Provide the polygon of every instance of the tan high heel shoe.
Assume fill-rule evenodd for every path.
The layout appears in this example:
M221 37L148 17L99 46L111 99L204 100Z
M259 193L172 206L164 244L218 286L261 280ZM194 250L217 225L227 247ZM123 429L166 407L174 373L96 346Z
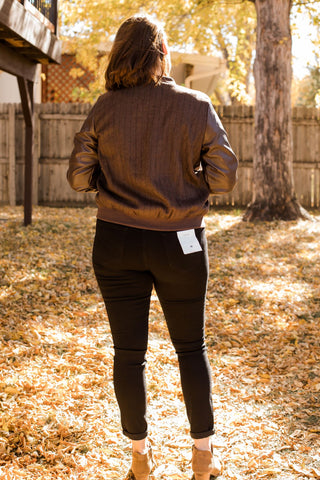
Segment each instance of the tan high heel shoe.
M146 454L141 454L137 452L133 452L132 457L132 463L131 468L128 473L126 480L149 480L149 475L152 471L154 462L153 461L152 450L150 446Z
M192 480L210 480L211 477L216 477L220 474L222 469L220 461L213 453L213 450L209 451L200 450L193 446L192 453L192 469L194 473Z

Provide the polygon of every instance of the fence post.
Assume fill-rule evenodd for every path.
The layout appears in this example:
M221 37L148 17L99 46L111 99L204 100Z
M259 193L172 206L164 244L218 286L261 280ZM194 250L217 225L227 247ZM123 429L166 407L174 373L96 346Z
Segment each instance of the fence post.
M33 205L38 205L39 199L39 165L41 134L41 128L39 114L39 109L40 105L35 105L34 118L34 141L33 164L33 178L32 197L32 201Z
M10 206L16 206L16 186L15 182L16 172L16 163L15 140L15 104L9 104L8 107L8 158L9 162L8 169L8 197Z
M24 176L24 226L29 226L32 222L32 198L33 176L33 163L34 141L34 86L34 82L27 79L19 76L17 77L21 99L22 108L25 124L25 153Z

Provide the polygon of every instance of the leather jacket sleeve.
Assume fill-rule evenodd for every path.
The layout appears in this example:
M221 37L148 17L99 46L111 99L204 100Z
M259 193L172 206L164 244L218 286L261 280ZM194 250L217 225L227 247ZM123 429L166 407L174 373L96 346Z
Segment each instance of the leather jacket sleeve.
M230 145L225 131L220 120L211 103L209 105L207 123L202 149L201 161L204 178L209 188L211 194L218 195L231 192L235 185L237 180L237 174L238 160Z
M75 135L74 142L74 147L69 162L69 167L67 173L67 178L70 185L73 189L79 192L97 192L97 180L101 171L98 158L98 141L94 125L94 113L95 107L93 107L82 127L80 132Z

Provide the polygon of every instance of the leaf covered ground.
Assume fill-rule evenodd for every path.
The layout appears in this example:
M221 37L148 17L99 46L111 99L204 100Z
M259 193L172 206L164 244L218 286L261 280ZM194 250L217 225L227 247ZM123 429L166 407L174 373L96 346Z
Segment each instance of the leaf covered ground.
M118 480L124 478L130 465L130 444L120 432L118 411L112 385L112 342L104 308L91 267L91 249L95 223L95 208L35 208L33 225L22 227L22 207L3 207L0 216L0 342L0 479ZM207 216L207 229L210 257L210 276L207 304L207 340L214 384L213 393L217 432L213 441L224 462L221 480L265 479L292 480L320 479L320 342L319 335L320 313L320 221L279 222L252 224L241 223L241 212L217 211ZM170 342L159 303L154 295L150 315L150 335L147 370L150 432L156 463L155 478L173 480L191 478L191 444L180 386L176 357Z

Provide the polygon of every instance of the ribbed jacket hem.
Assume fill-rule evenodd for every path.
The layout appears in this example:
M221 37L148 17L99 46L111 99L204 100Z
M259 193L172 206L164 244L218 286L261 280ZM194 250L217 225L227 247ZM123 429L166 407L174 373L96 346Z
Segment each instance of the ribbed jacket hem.
M181 219L164 219L157 217L150 219L128 216L122 212L119 212L115 210L109 210L105 208L98 208L97 217L100 220L136 228L160 231L179 231L203 227L203 218L206 212L205 210L202 215L194 216Z

